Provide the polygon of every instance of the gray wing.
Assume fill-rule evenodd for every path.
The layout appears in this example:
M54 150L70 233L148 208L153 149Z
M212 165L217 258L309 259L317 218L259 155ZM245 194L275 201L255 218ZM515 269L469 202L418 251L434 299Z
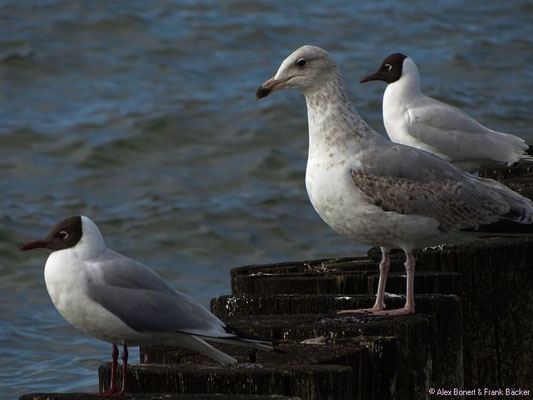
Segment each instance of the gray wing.
M153 271L144 265L108 249L104 261L99 260L99 273L89 280L88 289L88 294L90 298L118 317L131 328L140 332L168 332L177 331L217 337L225 336L225 324L203 307L188 296L175 290Z
M513 219L519 222L528 222L532 219L533 206L530 200L523 197L495 181L477 178L458 169L449 163L429 153L410 147L392 143L387 145L365 151L360 154L362 162L360 167L351 169L351 174L354 184L379 207L386 211L393 211L401 214L426 216L436 219L444 231L459 229L474 228L481 224L488 224L503 218Z
M407 111L408 121L408 130L410 135L433 147L443 154L450 156L453 160L480 159L492 160L502 162L509 162L518 157L514 153L522 154L528 147L523 140L515 136L493 131L483 126L461 110L428 97L425 97Z

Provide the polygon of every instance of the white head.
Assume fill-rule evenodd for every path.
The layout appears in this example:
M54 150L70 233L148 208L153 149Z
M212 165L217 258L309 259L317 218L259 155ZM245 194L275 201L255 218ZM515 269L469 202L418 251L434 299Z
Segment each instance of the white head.
M74 216L61 221L55 225L43 239L28 243L21 247L21 251L37 248L46 248L52 251L71 250L77 252L80 258L87 258L98 254L105 249L105 242L97 226L88 218L84 216Z
M283 61L275 76L263 83L257 91L255 96L259 99L267 96L274 91L284 88L292 88L308 94L320 89L323 86L340 77L335 63L328 52L318 47L307 45L299 48Z

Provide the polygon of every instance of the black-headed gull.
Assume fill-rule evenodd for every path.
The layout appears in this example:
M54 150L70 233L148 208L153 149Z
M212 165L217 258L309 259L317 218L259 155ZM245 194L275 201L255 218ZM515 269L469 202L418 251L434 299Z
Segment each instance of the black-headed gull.
M383 97L383 118L385 127L391 140L395 142L415 147L432 153L468 171L477 171L482 167L497 163L514 163L523 158L532 158L524 154L528 147L524 140L516 136L492 130L484 126L459 109L424 95L420 89L420 80L418 68L412 59L399 52L387 57L376 72L362 79L361 83L376 80L382 80L388 84Z
M151 269L106 247L104 240L97 226L86 216L74 216L57 223L43 239L25 244L20 250L43 248L53 251L47 260L44 272L47 290L56 308L68 322L91 336L113 344L111 386L105 394L122 394L126 391L127 347L148 344L163 344L179 346L198 352L224 365L237 363L235 359L211 346L206 341L216 342L267 350L272 350L271 343L246 336L228 326L190 297L177 291ZM116 374L118 355L117 345L123 345L123 384L120 391L116 384Z
M387 140L374 131L359 115L348 99L340 72L331 57L324 49L304 45L284 60L274 77L263 83L255 95L260 99L281 88L295 88L304 94L307 105L309 132L309 150L305 181L311 203L325 222L336 231L359 242L381 247L383 253L376 302L372 308L363 310L350 310L346 312L367 312L380 315L400 315L414 312L413 282L415 265L412 249L468 240L472 234L464 230L504 219L525 223L533 222L533 203L497 182L472 176L433 154ZM390 265L389 248L402 248L406 255L407 289L404 309L385 311L384 296L385 284Z

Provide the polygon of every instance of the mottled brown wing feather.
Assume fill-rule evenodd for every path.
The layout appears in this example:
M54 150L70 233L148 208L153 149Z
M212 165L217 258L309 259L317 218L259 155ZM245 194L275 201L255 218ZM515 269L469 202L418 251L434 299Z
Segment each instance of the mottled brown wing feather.
M378 176L361 171L351 170L351 176L356 186L378 206L385 211L392 211L406 215L417 215L429 217L436 219L443 230L462 229L493 222L499 219L510 210L503 200L494 200L500 196L485 196L483 191L491 191L490 187L484 187L482 191L467 182L453 179L433 180L421 182L405 178L382 176Z

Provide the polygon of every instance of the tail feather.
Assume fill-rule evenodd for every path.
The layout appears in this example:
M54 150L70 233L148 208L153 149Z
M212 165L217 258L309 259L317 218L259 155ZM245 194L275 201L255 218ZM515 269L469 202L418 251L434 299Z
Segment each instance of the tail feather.
M251 335L244 332L233 327L226 325L224 328L225 332L233 336L219 337L209 337L205 336L204 339L209 341L234 345L253 348L270 351L274 349L273 348L272 341L267 339Z
M493 144L492 149L498 149L497 158L496 160L500 162L514 163L520 160L529 158L526 152L529 147L522 138L511 134L491 130L492 135L487 135L487 140L490 140Z
M248 339L243 339L238 337L232 338L203 337L204 340L211 342L226 344L244 347L257 349L266 351L270 351L274 350L273 346L271 342L255 341Z
M271 340L263 338L253 335L251 335L238 329L228 325L225 325L224 330L229 334L234 335L241 339L246 340L261 342L271 342Z
M533 210L523 207L519 208L517 207L513 208L513 206L508 213L503 217L506 219L517 222L521 224L533 224Z
M490 179L477 177L478 182L483 184L496 194L495 198L499 197L506 211L499 215L499 220L508 220L523 224L533 224L533 202L529 199L512 190L508 187L499 182Z
M506 234L533 234L533 224L526 224L504 219L490 224L481 225L475 228L463 229L465 231L483 233Z
M522 161L530 163L533 162L533 155L527 154L522 154L519 161ZM511 165L514 163L510 163Z
M502 185L506 189L501 195L506 198L509 206L508 212L504 215L502 217L507 220L513 221L522 224L533 224L533 203L530 199L523 196Z
M237 329L225 325L220 327L225 331L221 332L208 332L200 330L183 330L176 333L196 338L204 343L204 341L226 344L238 346L258 349L266 351L270 351L274 350L273 345L271 340L249 335Z
M194 335L186 335L186 334L181 337L178 345L197 352L206 356L218 362L223 365L231 365L237 363L236 359L217 349L212 346L201 338Z

